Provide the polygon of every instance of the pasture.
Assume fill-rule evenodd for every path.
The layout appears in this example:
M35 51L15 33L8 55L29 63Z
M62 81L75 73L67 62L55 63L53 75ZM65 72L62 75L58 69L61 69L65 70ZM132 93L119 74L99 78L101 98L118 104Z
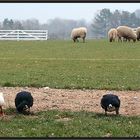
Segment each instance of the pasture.
M86 43L74 43L69 40L64 41L58 40L50 40L46 41L0 41L0 87L34 87L38 88L43 87L49 87L53 89L73 89L88 90L95 89L102 90L128 91L140 92L140 42L132 43L134 42L123 42L125 43L117 42L111 43L106 40L87 40ZM61 110L47 110L36 112L32 115L26 116L16 114L14 107L5 109L6 116L0 119L0 137L111 137L135 137L140 136L140 116L119 116L111 115L105 116L104 113L99 113L84 111L78 111L74 112L69 110L59 111Z
M0 41L0 61L1 65L0 70L0 86L24 86L41 87L48 86L52 88L77 89L95 89L134 90L139 90L140 88L140 42L133 43L133 42L120 43L116 42L114 43L110 43L106 40L90 40L85 43L74 43L71 41L52 41L50 40L46 41Z

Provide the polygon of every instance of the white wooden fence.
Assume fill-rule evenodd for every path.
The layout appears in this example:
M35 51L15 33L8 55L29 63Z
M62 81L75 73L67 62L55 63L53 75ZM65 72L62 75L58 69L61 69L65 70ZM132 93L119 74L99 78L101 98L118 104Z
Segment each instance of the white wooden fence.
M23 40L47 40L48 38L48 30L0 30L0 40L18 40L16 41Z

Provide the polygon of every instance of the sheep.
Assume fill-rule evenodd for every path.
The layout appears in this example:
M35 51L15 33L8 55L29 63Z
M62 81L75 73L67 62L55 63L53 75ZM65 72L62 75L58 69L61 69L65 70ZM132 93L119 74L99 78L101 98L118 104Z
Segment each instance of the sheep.
M83 44L85 41L85 40L87 33L87 28L83 27L78 27L80 28L76 28L72 29L71 36L71 37L75 43L76 41L79 42L78 38L82 38L83 40Z
M139 42L140 38L140 28L139 26L136 30L137 39Z
M100 102L102 108L105 110L105 115L107 115L107 110L109 112L116 111L116 115L120 114L119 113L120 104L120 100L117 95L111 94L107 94L103 95L103 96L101 100L101 104Z
M111 28L108 32L108 37L110 42L115 41L116 38L117 40L117 30L115 28Z
M128 40L130 43L130 38L123 38L122 37L123 41L127 42ZM136 28L132 28L133 33L137 35L136 32Z
M133 30L133 29L127 26L119 26L117 29L118 36L118 40L121 40L122 42L122 38L123 38L130 41L132 39L134 43L136 41L137 37L137 36Z
M29 114L30 112L30 107L34 106L33 105L33 98L30 92L23 91L18 93L17 94L15 98L15 105L18 112L18 113Z
M5 106L5 102L4 97L2 92L0 92L0 116L3 116L4 114L2 107L4 104Z

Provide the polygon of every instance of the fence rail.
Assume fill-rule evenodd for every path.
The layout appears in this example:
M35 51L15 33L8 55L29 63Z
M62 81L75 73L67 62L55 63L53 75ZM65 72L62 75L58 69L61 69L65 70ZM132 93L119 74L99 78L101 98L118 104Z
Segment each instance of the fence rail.
M0 30L0 40L18 40L16 41L23 40L47 40L48 38L48 30Z

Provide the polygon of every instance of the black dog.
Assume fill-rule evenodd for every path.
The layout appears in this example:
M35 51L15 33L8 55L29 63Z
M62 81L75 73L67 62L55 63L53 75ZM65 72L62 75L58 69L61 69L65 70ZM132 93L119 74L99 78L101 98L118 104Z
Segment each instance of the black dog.
M106 116L107 114L107 110L109 112L116 111L117 116L119 113L120 104L120 100L117 95L110 94L106 94L105 96L104 94L101 100L101 106L105 111Z
M30 114L30 107L34 106L33 105L33 98L30 92L29 92L24 91L17 93L15 100L15 105L18 112L24 114Z

